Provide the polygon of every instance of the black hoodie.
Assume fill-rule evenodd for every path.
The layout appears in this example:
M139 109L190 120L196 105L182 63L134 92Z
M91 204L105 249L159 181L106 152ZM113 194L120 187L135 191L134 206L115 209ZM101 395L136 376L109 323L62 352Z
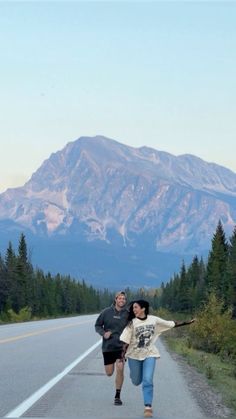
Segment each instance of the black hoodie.
M95 328L96 332L103 336L106 331L112 331L111 335L109 339L103 339L102 350L104 352L110 352L122 350L123 344L119 338L123 330L128 322L128 315L129 313L126 307L125 307L118 311L113 303L112 306L104 309L98 317L95 324Z

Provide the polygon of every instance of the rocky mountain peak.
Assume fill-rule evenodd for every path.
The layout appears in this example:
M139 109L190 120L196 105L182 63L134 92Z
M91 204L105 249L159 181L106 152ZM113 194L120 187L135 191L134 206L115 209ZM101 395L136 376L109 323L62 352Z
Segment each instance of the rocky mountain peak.
M209 239L220 218L229 232L236 222L236 174L222 166L206 162L199 158L188 154L176 156L144 146L139 148L130 147L103 136L95 137L82 137L73 142L68 143L63 149L52 154L33 175L23 187L9 190L0 195L0 220L11 220L18 225L28 228L34 233L48 236L57 235L68 237L77 235L88 241L100 240L110 244L118 240L124 246L138 246L145 241L150 247L163 251L184 252L192 252L209 246Z

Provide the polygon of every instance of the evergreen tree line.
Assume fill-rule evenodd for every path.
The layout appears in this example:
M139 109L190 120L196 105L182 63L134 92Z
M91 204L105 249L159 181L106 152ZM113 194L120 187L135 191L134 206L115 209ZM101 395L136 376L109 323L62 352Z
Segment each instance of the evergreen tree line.
M49 273L45 274L41 269L34 269L29 259L25 237L22 233L19 240L17 255L10 242L4 257L0 256L0 319L9 320L13 313L20 313L22 309L27 308L29 317L45 317L98 312L113 302L114 294L107 290L97 290L83 281L77 281L68 275L64 276L59 274L54 276ZM227 242L221 221L219 221L216 231L213 237L207 263L195 256L188 269L183 261L179 274L175 274L167 284L162 283L161 289L148 290L140 289L135 293L129 289L125 290L129 301L138 298L146 298L154 310L162 307L170 311L188 313L192 313L200 309L209 299L209 297L213 292L217 299L223 302L223 309L232 308L233 316L236 317L236 226L232 235Z
M192 262L187 269L184 262L183 263L179 274L174 275L168 283L162 285L158 305L171 311L178 312L192 313L201 308L209 300L209 296L214 294L218 301L222 301L223 305L223 310L232 309L233 316L236 317L236 225L233 231L232 236L227 240L221 221L220 220L212 239L211 248L206 262L196 256L193 258Z
M97 312L106 306L111 304L114 296L107 290L99 291L88 285L83 281L82 282L75 280L68 275L65 276L58 274L54 276L49 273L45 274L41 269L34 269L29 259L26 241L24 234L21 234L19 241L17 255L10 241L4 257L0 256L0 319L4 321L11 320L15 318L12 314L18 314L22 311L27 313L27 318L44 317L76 314Z

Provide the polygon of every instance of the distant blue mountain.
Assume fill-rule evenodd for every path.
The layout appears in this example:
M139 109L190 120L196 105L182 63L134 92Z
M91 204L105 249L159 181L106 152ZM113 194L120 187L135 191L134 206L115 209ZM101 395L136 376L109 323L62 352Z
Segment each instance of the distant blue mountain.
M206 162L192 155L174 156L168 153L146 147L134 148L101 136L91 138L83 137L66 145L64 149L51 155L32 176L30 180L22 187L8 190L0 195L0 249L3 253L10 239L16 244L21 231L25 232L33 263L46 270L70 274L77 278L82 278L96 286L118 288L122 286L159 286L161 281L167 281L174 272L178 272L183 259L188 263L196 253L200 256L207 255L213 234L220 218L223 224L226 234L230 235L236 223L236 174L221 166Z

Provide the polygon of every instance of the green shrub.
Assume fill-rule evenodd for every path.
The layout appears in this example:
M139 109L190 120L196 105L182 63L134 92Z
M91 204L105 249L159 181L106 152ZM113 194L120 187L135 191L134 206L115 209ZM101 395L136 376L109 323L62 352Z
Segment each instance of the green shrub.
M7 312L8 317L9 321L14 322L18 322L29 321L31 318L32 314L32 310L30 307L26 306L27 307L23 307L17 314L13 309L9 309Z
M189 330L191 340L194 347L208 352L217 353L227 356L236 356L235 341L236 343L236 325L234 320L232 320L232 313L229 309L224 312L224 306L222 301L216 298L215 294L211 294L208 301L203 308L197 315L197 320Z

